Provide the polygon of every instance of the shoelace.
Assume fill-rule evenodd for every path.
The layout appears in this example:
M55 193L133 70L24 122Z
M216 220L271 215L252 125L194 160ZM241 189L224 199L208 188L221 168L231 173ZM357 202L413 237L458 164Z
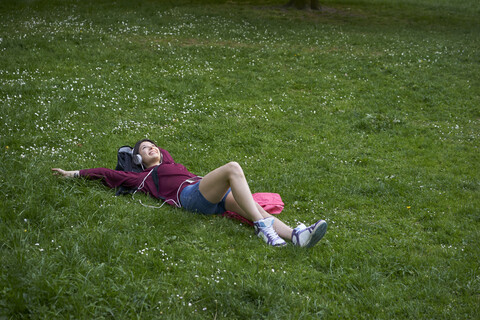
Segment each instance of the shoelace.
M264 232L270 240L271 238L273 243L277 242L280 238L273 228L271 227L265 227L267 228L262 228Z

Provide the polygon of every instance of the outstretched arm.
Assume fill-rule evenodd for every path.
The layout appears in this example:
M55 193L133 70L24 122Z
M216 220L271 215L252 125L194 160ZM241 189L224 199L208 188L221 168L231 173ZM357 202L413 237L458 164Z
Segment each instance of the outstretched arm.
M66 171L62 169L58 168L52 168L51 170L53 171L53 175L62 176L68 178L74 178L79 177L79 172L78 170L74 171Z
M68 171L58 168L52 168L53 174L58 176L62 176L66 178L70 178L83 177L90 180L101 180L103 184L111 188L115 188L120 186L124 186L130 188L138 186L145 175L140 173L119 171L105 168L99 168L85 169L72 171Z

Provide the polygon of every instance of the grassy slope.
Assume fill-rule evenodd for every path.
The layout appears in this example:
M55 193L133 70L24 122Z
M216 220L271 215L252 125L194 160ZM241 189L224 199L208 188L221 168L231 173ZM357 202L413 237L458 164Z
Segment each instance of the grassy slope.
M260 4L212 2L198 4L145 1L133 4L126 2L5 2L1 4L0 40L1 200L2 270L0 278L0 316L43 318L155 317L244 318L417 318L472 318L479 314L479 173L479 72L478 5L466 0L454 7L447 1L402 2L372 1L326 1L323 14L280 10L271 1ZM83 181L62 181L49 176L49 167L57 166L69 169L97 166L114 167L116 147L146 136L154 138L192 171L201 175L231 159L242 163L253 190L280 192L287 206L281 218L292 225L325 217L329 223L328 237L312 250L270 248L254 237L252 230L230 220L197 216L169 208L147 209L127 197L116 198L101 185Z

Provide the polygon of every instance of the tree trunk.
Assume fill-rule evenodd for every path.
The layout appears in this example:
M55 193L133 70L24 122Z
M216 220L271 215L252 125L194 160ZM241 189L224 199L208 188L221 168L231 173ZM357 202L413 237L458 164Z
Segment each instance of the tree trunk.
M310 10L308 9L315 10L321 10L320 3L319 5L319 0L290 0L286 5L286 7L295 7L296 9L303 10Z

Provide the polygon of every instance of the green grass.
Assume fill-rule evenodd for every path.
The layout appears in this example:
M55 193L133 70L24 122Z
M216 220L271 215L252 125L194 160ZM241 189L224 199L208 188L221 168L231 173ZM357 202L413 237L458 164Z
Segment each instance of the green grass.
M323 13L282 10L283 1L0 1L0 254L0 319L195 318L204 319L419 319L478 319L480 298L480 205L479 142L480 126L480 5L475 1L323 0ZM326 237L312 250L270 248L254 236L253 230L233 220L199 216L171 208L147 209L129 197L114 197L114 192L95 182L59 179L51 175L50 167L69 169L116 166L116 148L150 136L194 173L203 174L229 161L239 161L254 192L279 192L287 206L280 218L291 225L323 218L330 224ZM143 196L142 202L157 204Z

